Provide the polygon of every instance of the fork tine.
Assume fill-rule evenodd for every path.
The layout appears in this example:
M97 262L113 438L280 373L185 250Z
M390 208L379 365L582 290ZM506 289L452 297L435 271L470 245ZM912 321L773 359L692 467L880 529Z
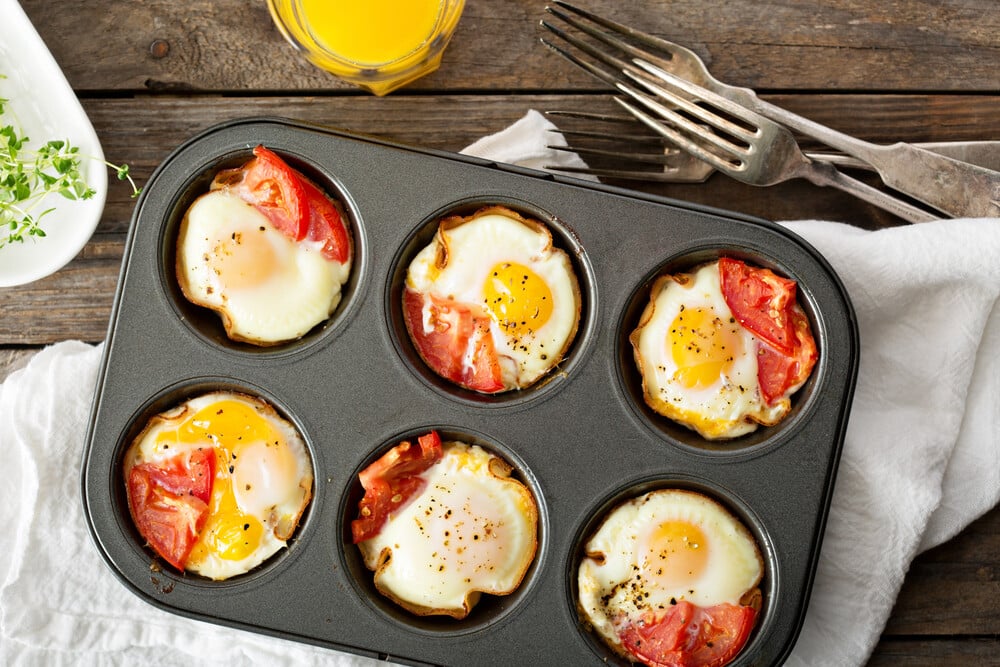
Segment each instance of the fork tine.
M553 116L587 120L593 120L601 122L612 122L636 125L640 123L633 117L626 115L615 115L604 113L589 112L570 110L548 110L543 112L547 116Z
M575 153L581 156L594 157L594 161L586 167L565 167L561 165L545 165L544 169L623 180L670 183L701 183L708 179L714 171L711 166L671 144L659 133L651 132L643 135L625 134L584 130L549 129L553 135L562 135L562 142L549 144L550 149ZM545 111L546 115L607 123L612 126L627 125L640 131L649 131L644 124L631 115L572 111ZM575 146L574 138L579 138L583 143ZM563 144L568 138L571 145Z
M592 25L579 20L548 5L544 10L585 34L634 58L641 58L666 63L670 59L657 56L650 52L639 48L606 32L597 29ZM596 24L655 48L664 48L662 44L656 38L605 18L596 15L559 0L554 3ZM545 21L541 21L544 26L552 31L552 25ZM672 55L667 50L667 56ZM627 61L617 61L623 63Z
M609 55L595 48L591 45L542 20L542 25L549 29L555 35L602 63L619 71L633 66L626 62ZM618 77L580 58L559 46L541 37L540 40L544 45L582 69L604 82L612 86L616 84Z
M675 129L655 118L623 99L616 97L615 101L641 121L689 153L710 164L717 169L729 174L733 173L737 168L732 163L709 151L699 144L692 141Z
M600 132L587 130L557 130L553 129L548 132L561 134L566 137L586 138L609 142L624 143L637 143L641 145L644 142L662 144L662 136L650 133L648 134L609 134L604 132ZM633 122L638 124L641 128L646 128L633 117Z
M665 106L655 99L627 86L620 86L620 90L658 115L661 121L666 120L673 126L690 134L711 145L741 163L747 149L706 128L695 123ZM670 91L663 89L657 94L670 102L679 101L696 110L697 117L713 126L729 124L728 122L687 101L673 95ZM676 143L675 137L663 133L661 126L650 125L654 129ZM626 109L635 114L630 104ZM642 121L649 125L648 121L640 117Z
M670 148L659 134L647 132L647 127L631 115L615 115L603 113L568 110L548 110L543 112L547 116L577 120L594 121L598 123L625 125L629 125L628 132L614 132L590 130L568 129L561 128L548 130L549 132L562 134L568 137L579 137L607 141L615 141L619 143L636 142L642 144L646 142L659 145L666 149Z
M599 178L607 178L621 180L629 180L653 183L703 182L704 178L690 181L686 180L680 180L674 175L681 170L667 166L661 171L650 171L619 169L608 169L588 167L573 167L554 165L544 165L543 169L573 174L585 174L595 176Z
M637 59L633 63L646 72L652 75L671 88L685 93L719 109L732 116L752 125L758 124L762 116L746 107L701 86L667 71L648 61ZM648 79L631 77L640 84L647 85Z
M594 24L610 30L613 34L601 31L547 5L546 11L570 25L611 47L621 50L632 58L637 58L652 62L689 80L705 81L713 79L699 56L689 49L673 42L636 29L579 8L562 0L554 0L554 4ZM542 25L552 30L552 25L542 20ZM643 44L647 49L638 48L633 43Z
M563 0L554 0L554 4L578 15L591 22L653 49L662 53L655 59L661 62L680 65L680 62L674 62L679 55L682 59L695 55L689 49L673 42L653 35L577 7ZM580 22L572 22L562 13L558 14L546 6L546 10L598 39L607 38L602 41L614 46L618 46L634 57L650 60L651 53L637 48L621 40L609 41L611 38L607 33L595 34L593 28L586 30Z
M640 163L659 165L668 165L671 157L677 153L677 149L669 150L662 153L657 153L626 151L580 146L549 145L548 148L555 150L575 153L582 156L599 156Z
M626 72L629 77L655 95L680 108L708 124L742 141L749 143L758 135L756 131L751 132L739 125L719 116L717 112L708 109L684 98L672 90L640 78L633 77L630 73ZM694 86L683 86L685 92L713 107L719 107L734 117L752 124L751 118L746 118L746 110L731 104L721 105L717 101L723 99L706 90L702 90ZM675 81L680 81L663 71L665 76L671 76L671 80L664 80L672 87ZM628 87L620 85L619 88L628 92ZM655 111L659 112L659 108L650 107Z

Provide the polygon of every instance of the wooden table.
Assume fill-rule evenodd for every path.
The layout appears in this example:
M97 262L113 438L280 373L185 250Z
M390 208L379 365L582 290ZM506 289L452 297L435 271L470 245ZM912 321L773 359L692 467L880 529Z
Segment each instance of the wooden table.
M277 114L415 145L456 151L520 118L528 110L613 108L601 84L561 60L538 42L545 0L469 0L459 29L439 71L382 99L343 85L299 59L273 27L264 3L241 0L22 0L22 5L55 56L91 118L109 161L128 163L141 183L178 142L217 122L247 115ZM772 101L851 134L874 141L1000 139L1000 15L993 0L897 0L889 4L839 0L764 3L751 0L703 0L699 2L580 0L581 5L694 48L721 79L755 88ZM1000 664L1000 510L993 510L948 543L916 558L871 664L880 665ZM44 345L68 339L98 342L105 335L133 204L126 186L112 179L104 216L93 239L67 268L28 286L0 290L0 379L23 365ZM703 185L641 186L641 190L775 219L820 217L878 229L899 221L842 193L797 182L764 189L749 187L716 175Z

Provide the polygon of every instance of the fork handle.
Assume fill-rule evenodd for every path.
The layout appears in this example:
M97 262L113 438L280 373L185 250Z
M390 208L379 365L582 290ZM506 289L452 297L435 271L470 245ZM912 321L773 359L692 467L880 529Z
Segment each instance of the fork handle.
M935 221L941 219L935 215L901 200L889 194L842 173L829 163L805 161L798 175L819 186L832 186L891 213L908 222L914 223Z
M1000 172L991 170L945 156L902 142L887 146L869 143L815 122L753 96L753 110L796 131L819 140L830 146L869 163L875 168L887 185L953 217L1000 217Z

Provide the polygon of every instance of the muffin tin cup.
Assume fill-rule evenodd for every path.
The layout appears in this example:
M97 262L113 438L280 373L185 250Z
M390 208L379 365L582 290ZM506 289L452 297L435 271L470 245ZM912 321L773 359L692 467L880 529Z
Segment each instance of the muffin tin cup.
M664 472L645 476L631 481L591 507L588 520L580 526L564 567L566 575L566 605L573 610L578 610L577 597L578 586L577 581L579 567L586 554L586 545L610 513L618 506L651 492L667 490L680 490L698 493L717 503L726 510L746 528L759 549L763 567L763 575L759 584L763 599L754 628L741 654L741 659L749 664L758 664L754 658L766 650L764 646L772 632L772 625L778 617L771 601L779 598L774 583L782 579L769 537L769 532L754 511L732 492L706 479L685 474ZM627 665L632 664L612 651L595 633L583 628L581 634L601 663L613 665Z
M367 601L384 616L407 630L435 637L471 634L499 625L531 596L536 579L546 555L546 536L548 532L547 508L535 477L513 450L488 435L467 429L444 425L432 425L413 429L395 435L376 449L362 461L352 477L354 482L342 497L344 502L340 510L342 543L336 555L342 559L342 565L350 574L358 596ZM409 441L415 444L418 437L432 431L436 431L443 442L456 441L479 446L512 466L511 477L525 485L534 498L538 512L537 545L535 556L518 588L507 596L484 595L465 619L456 619L443 615L420 616L410 613L379 593L373 584L373 572L367 569L359 549L352 543L350 522L358 516L358 504L365 493L356 475L400 442Z
M774 223L449 153L419 150L281 119L255 118L220 125L183 144L154 172L137 206L127 244L88 433L82 480L85 510L93 537L108 566L130 590L153 605L187 616L341 650L416 664L604 664L603 655L577 617L570 584L580 540L608 500L643 486L684 485L705 490L736 512L758 538L766 562L764 611L751 642L734 664L777 665L789 654L802 624L832 492L857 371L858 343L854 313L836 274L808 244ZM125 448L150 414L192 391L222 386L261 396L290 418L306 439L315 471L314 496L288 548L254 572L220 583L174 572L141 543L124 502L121 463ZM408 618L376 595L347 532L359 495L356 473L388 446L431 429L467 436L508 459L539 503L539 549L523 585L506 600L481 602L465 620ZM399 314L400 275L437 217L480 204L503 204L552 227L556 243L571 255L580 280L583 308L577 337L560 367L542 385L506 396L484 397L439 383L412 350ZM812 376L794 400L793 413L784 422L728 443L709 443L648 413L642 404L627 339L650 280L664 270L688 267L723 254L769 267L798 281L800 302L810 318L820 355ZM173 280L171 238L185 207L205 189L214 171L241 163L259 142L271 148L343 202L354 239L354 269L337 312L300 341L259 349L228 343L207 314L184 303Z

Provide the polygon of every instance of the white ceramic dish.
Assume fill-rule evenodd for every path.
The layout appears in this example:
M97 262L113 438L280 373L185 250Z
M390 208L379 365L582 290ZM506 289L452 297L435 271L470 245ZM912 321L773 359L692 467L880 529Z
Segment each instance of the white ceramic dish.
M0 248L0 288L28 283L52 274L72 260L90 239L102 215L107 191L107 171L101 146L90 122L56 62L16 0L0 0L0 71L6 78L0 80L0 97L10 100L1 123L8 124L11 116L30 139L29 146L41 145L50 140L66 139L79 148L80 154L96 158L83 160L80 171L95 194L90 200L73 201L54 194L46 198L45 207L56 207L42 220L43 238L32 238Z

